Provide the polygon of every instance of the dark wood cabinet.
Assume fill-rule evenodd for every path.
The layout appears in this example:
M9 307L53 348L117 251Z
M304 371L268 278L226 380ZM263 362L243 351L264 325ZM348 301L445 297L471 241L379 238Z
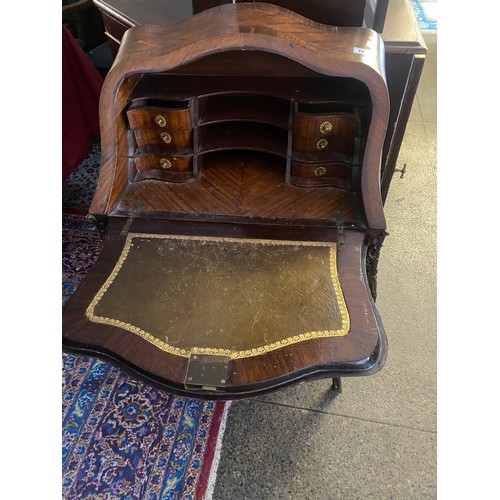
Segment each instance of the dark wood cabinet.
M378 32L382 32L384 25L388 2L389 0L309 0L306 2L303 0L273 0L268 2L283 7L297 13L314 21L333 26L350 27L365 27L373 29ZM231 0L192 0L192 7L193 15L213 7L231 3ZM246 0L236 0L232 3L242 2ZM165 0L170 3L172 0Z

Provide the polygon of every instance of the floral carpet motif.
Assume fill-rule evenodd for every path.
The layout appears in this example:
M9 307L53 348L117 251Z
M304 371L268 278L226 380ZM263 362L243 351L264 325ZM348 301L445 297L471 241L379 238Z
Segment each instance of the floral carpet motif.
M152 387L127 375L114 365L92 357L63 353L62 408L62 474L64 499L201 499L210 498L218 460L217 456L228 407L228 403L197 400L176 396ZM95 263L102 245L102 237L91 220L83 214L63 213L63 304L67 301ZM85 210L92 198L95 182L89 180L97 171L90 175L94 165L91 153L88 172L84 163L73 172L68 180L73 187L65 194L70 209Z
M63 499L99 498L144 499L184 499L207 498L208 472L204 467L205 459L213 460L213 452L217 439L216 434L225 409L223 404L179 397L155 389L126 375L110 364L94 358L64 354L63 359L63 427L62 437Z
M67 301L80 283L93 266L99 254L102 243L102 237L95 227L92 221L81 215L68 214L64 214L62 222L62 264L63 296L63 304Z

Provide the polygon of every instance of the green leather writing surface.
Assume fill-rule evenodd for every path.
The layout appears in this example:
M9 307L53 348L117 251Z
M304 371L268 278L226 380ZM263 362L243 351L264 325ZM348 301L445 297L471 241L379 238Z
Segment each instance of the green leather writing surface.
M164 351L187 357L193 353L228 355L234 358L247 357L311 338L346 335L349 329L349 318L338 279L336 265L336 244L328 243L137 234L131 233L127 238L124 248L115 268L87 310L87 317L94 322L110 324L137 334Z

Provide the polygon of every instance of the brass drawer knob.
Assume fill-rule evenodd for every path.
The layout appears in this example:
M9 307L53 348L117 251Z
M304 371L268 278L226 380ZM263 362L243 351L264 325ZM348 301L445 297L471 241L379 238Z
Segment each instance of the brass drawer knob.
M322 134L326 134L331 132L333 127L331 122L327 121L324 122L320 124L320 131Z
M316 146L318 150L324 150L328 145L328 141L325 139L321 139L317 142Z
M166 121L164 117L162 115L158 115L155 117L155 121L160 127L164 127L166 125Z
M160 135L160 137L164 143L170 143L172 139L169 133L165 132L162 132Z
M168 159L164 158L161 158L160 160L160 164L162 169L167 169L171 168L172 164L171 163Z
M326 174L326 168L324 167L317 167L314 171L314 175L317 177L322 176Z

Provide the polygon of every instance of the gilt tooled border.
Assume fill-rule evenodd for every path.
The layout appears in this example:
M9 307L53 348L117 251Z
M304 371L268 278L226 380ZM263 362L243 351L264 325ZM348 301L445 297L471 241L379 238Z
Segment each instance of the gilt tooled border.
M337 273L336 252L336 243L309 242L278 240L261 240L238 238L207 237L134 233L129 233L122 252L112 272L92 301L86 311L87 318L93 322L118 327L138 335L161 350L174 355L188 358L193 354L202 354L227 356L233 359L244 358L260 355L286 346L312 339L329 337L344 336L350 331L350 318ZM340 329L332 330L313 331L300 334L266 345L242 351L223 349L196 347L189 349L184 349L172 346L149 333L134 325L115 319L99 316L94 313L96 307L117 276L129 253L134 238L152 238L165 239L211 241L237 243L247 243L267 245L282 245L321 246L330 248L330 273L342 321Z

